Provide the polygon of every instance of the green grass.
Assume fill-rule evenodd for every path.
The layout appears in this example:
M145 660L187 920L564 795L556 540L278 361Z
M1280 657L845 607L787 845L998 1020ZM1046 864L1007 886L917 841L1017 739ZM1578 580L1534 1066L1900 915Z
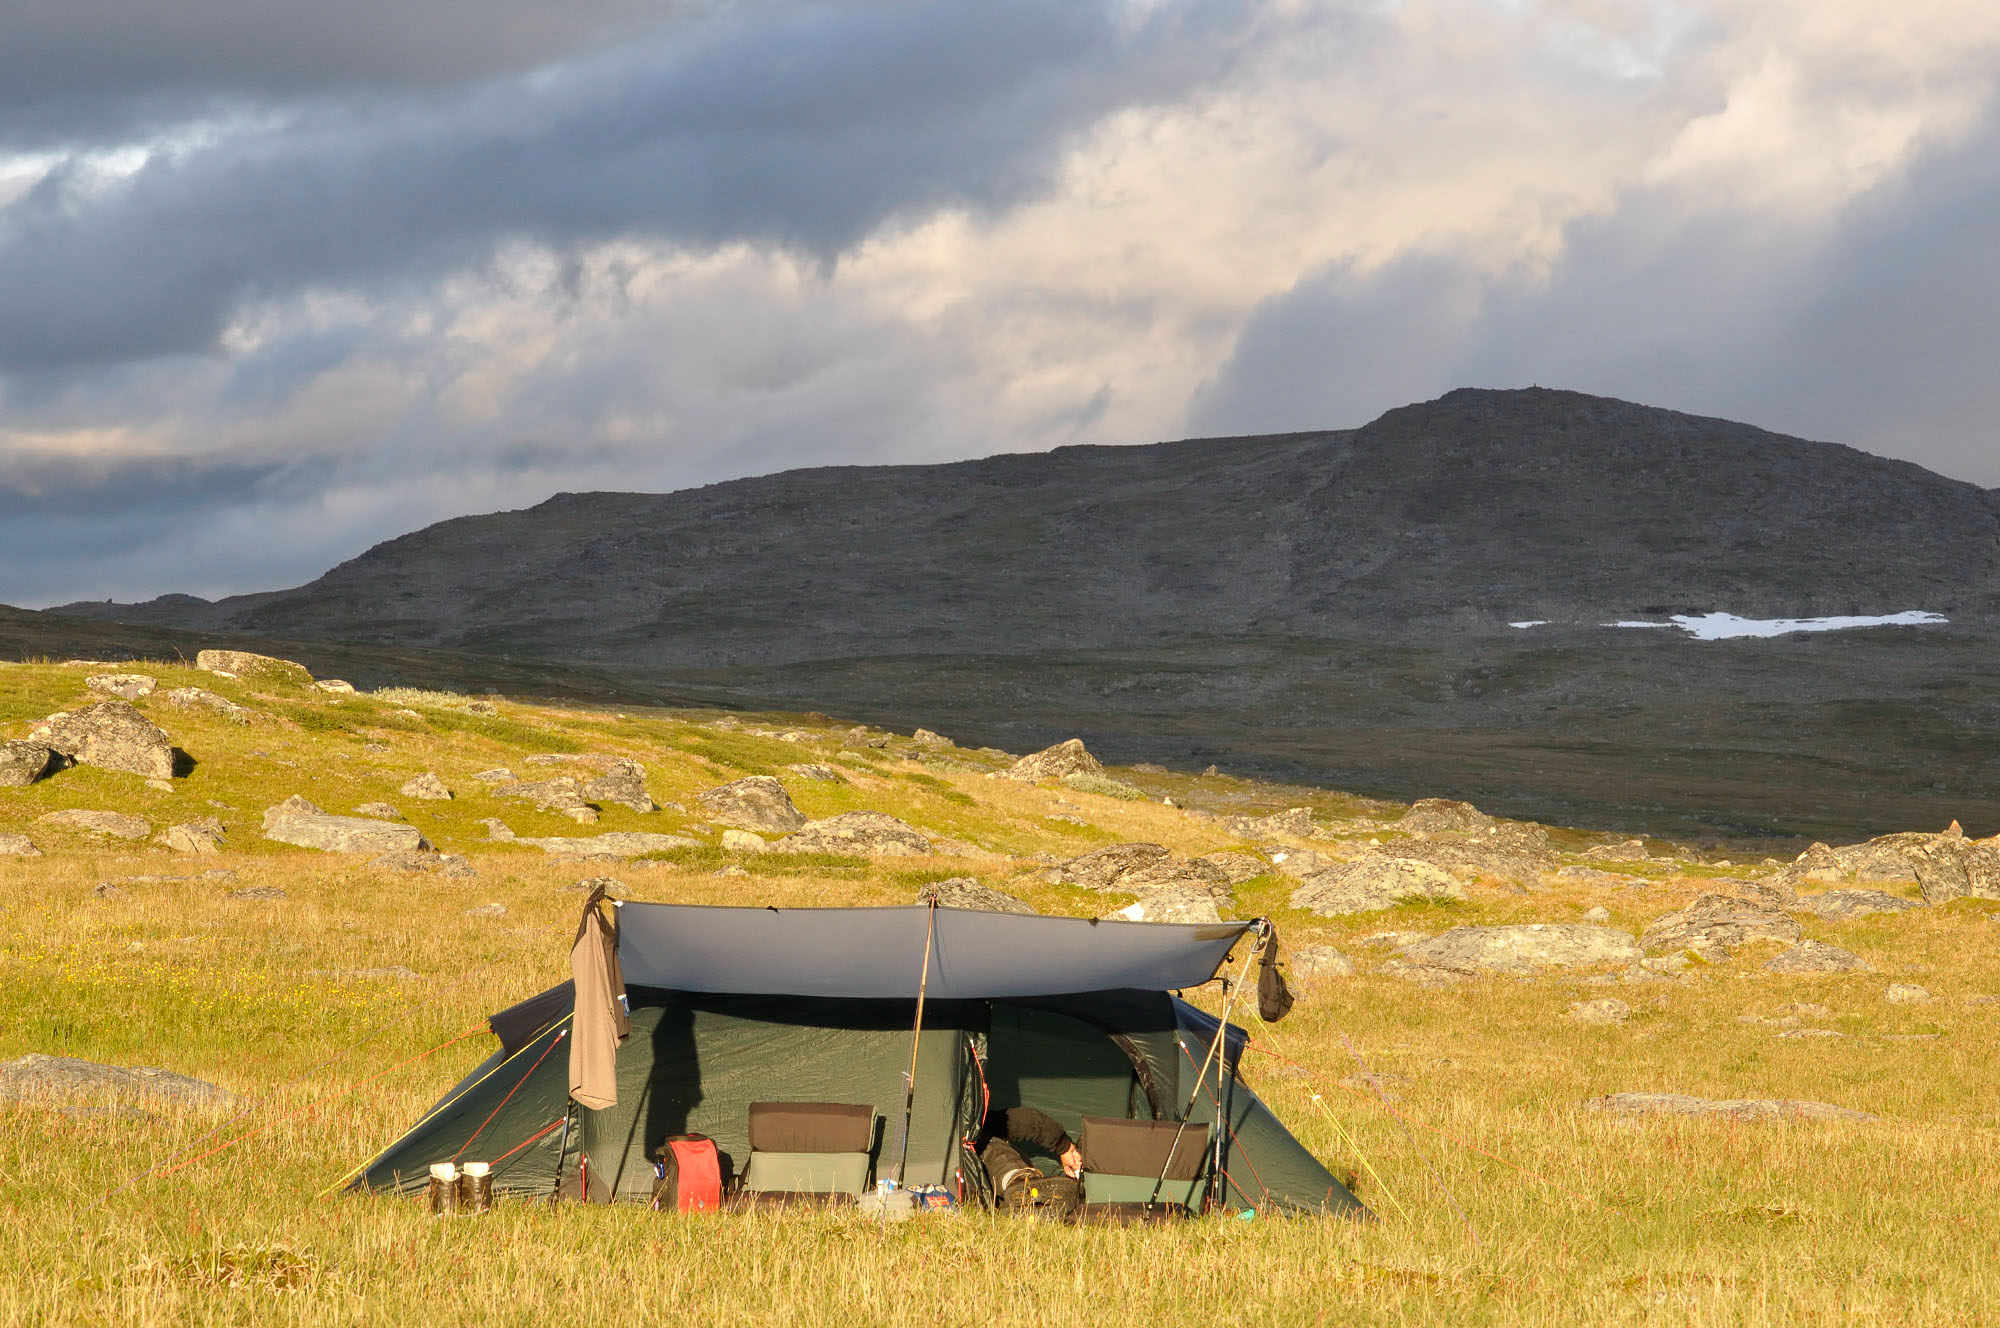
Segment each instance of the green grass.
M1529 892L1475 886L1470 900L1326 920L1288 908L1292 882L1273 871L1238 886L1239 912L1275 915L1289 944L1334 943L1363 965L1360 976L1303 988L1294 1014L1274 1030L1255 1026L1244 1074L1307 1147L1353 1183L1380 1221L1203 1220L1168 1229L1058 1229L975 1215L883 1228L852 1217L806 1214L708 1219L508 1202L489 1217L436 1222L408 1201L316 1194L390 1140L491 1047L483 1032L404 1065L563 975L583 875L616 875L634 897L686 903L905 904L929 880L974 875L1051 913L1102 914L1121 901L1042 879L1043 862L1118 841L1158 841L1185 855L1243 846L1223 826L1147 800L1097 798L841 748L845 725L743 716L742 726L806 731L805 743L705 727L700 716L501 704L493 718L433 705L411 721L379 693L322 703L303 691L223 680L178 665L134 666L170 686L204 685L258 713L250 727L141 702L198 763L171 793L85 768L0 794L0 829L36 836L48 857L0 860L0 1060L34 1051L193 1073L240 1095L230 1111L67 1115L32 1105L0 1110L0 1324L557 1323L592 1314L747 1323L1957 1324L1983 1321L2000 1292L1991 1180L2000 1165L2000 1009L1966 999L2000 990L2000 908L1985 900L1805 929L1868 958L1874 972L1819 980L1758 974L1759 950L1672 982L1602 984L1588 974L1420 988L1382 972L1375 932L1568 919L1598 903L1632 931L1705 889L1711 871L1658 861L1641 891L1546 879ZM811 817L871 807L984 851L919 860L723 852L694 795L729 778L776 772ZM476 879L403 875L263 841L261 810L295 791L336 812L383 799L479 870ZM566 750L639 759L662 813L608 807L595 827L497 799L469 773ZM1834 1125L1616 1119L1585 1108L1594 1095L1638 1090L1817 1099L1878 1114L1878 1122ZM200 859L38 827L37 815L72 806L132 809L155 823L213 813L230 830L223 856ZM490 815L531 836L646 828L694 835L703 847L620 864L566 863L485 837ZM0 668L5 737L82 694L80 672L43 664ZM1311 802L1336 826L1381 805L1223 779L1147 777L1181 802L1220 788L1262 811ZM1784 1039L1766 1018L1799 1001L1823 1004L1839 1039ZM1634 1006L1626 1024L1588 1027L1562 1017L1569 1004L1608 994ZM427 769L458 791L451 803L416 803L395 790ZM851 782L819 785L784 770L806 760L833 763ZM1906 1007L1881 998L1889 982L1921 982L1938 999ZM133 1179L251 1131L232 1147L153 1179ZM229 897L260 884L288 892L275 904ZM396 965L417 979L360 976Z

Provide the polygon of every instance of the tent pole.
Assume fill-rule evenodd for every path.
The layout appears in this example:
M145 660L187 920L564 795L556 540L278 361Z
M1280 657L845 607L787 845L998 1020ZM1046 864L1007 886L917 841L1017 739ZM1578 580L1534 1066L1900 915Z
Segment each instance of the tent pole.
M905 1107L895 1179L898 1189L903 1185L913 1111L916 1073L930 962L934 937L937 902L934 897L930 902L927 914L926 939L915 1011L910 1062L906 1077Z
M560 1201L564 1166L566 1158L567 1142L575 1112L575 1104L573 1099L567 1102L562 1133L559 1139L559 1146L555 1174L555 1179L550 1198L551 1204Z
M1224 1050L1227 1040L1228 1016L1237 992L1247 979L1248 972L1260 949L1264 938L1264 924L1257 927L1258 943L1253 944L1246 957L1237 981L1230 985L1225 978L1226 991L1218 1031L1207 1054L1199 1067L1192 1091L1180 1116L1176 1131L1148 1201L1149 1205L1157 1200L1188 1122L1189 1116L1201 1090L1211 1058L1222 1057L1218 1067L1218 1114L1224 1111L1221 1101L1221 1072L1228 1062Z

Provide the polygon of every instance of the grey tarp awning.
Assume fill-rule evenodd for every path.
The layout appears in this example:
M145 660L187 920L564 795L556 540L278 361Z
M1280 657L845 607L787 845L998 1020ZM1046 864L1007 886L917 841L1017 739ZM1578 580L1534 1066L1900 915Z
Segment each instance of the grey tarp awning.
M620 902L618 957L628 984L691 992L862 998L911 998L917 995L932 910L925 906L791 909L652 904ZM1160 924L1021 915L938 908L927 991L936 1000L1009 998L1124 988L1166 990L1193 987L1208 981L1252 923Z

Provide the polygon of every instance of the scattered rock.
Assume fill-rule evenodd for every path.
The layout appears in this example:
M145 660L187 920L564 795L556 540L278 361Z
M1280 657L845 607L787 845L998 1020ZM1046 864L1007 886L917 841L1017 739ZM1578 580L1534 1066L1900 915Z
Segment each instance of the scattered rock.
M1617 930L1580 924L1529 924L1491 927L1463 926L1402 949L1401 956L1407 965L1435 968L1457 973L1532 973L1542 969L1635 963L1643 956L1630 934Z
M1292 950L1288 958L1288 977L1296 982L1308 985L1329 979L1351 977L1356 971L1354 962L1333 946L1322 944L1308 944Z
M1883 1000L1893 1004L1912 1004L1929 1002L1932 998L1931 992L1921 986L1913 984L1894 983L1885 988Z
M789 770L803 778L813 781L838 784L847 782L841 774L830 766L820 763L803 763L790 766Z
M1966 897L2000 901L2000 846L1990 841L1972 841L1959 836L1939 835L1907 851L1926 904L1935 905Z
M1379 850L1382 855L1427 863L1464 878L1491 878L1526 886L1536 884L1544 873L1557 869L1558 861L1541 827L1495 822L1490 830L1464 837L1449 836L1441 832L1386 844Z
M748 853L767 853L771 851L771 846L763 837L751 832L731 828L722 830L720 845L725 851Z
M1071 775L1104 775L1103 766L1086 748L1081 739L1072 738L1038 752L1022 757L1000 775L1004 778L1024 782L1033 782L1046 778L1061 778Z
M399 792L403 796L421 800L440 801L453 799L453 794L436 773L427 771L415 776L401 786Z
M893 817L874 811L856 811L809 823L780 842L779 847L785 851L799 853L858 854L873 856L904 856L927 855L933 850L930 840L912 827Z
M1137 922L1214 923L1222 921L1213 897L1208 891L1179 887L1151 890L1141 896L1137 901L1109 915L1113 919Z
M1109 846L1071 859L1050 869L1048 875L1051 882L1102 891L1116 888L1118 880L1127 873L1159 863L1173 860L1174 856L1165 846L1151 843L1129 843Z
M933 731L923 728L917 728L912 736L912 740L917 746L936 749L941 748L949 748L956 745L950 740Z
M215 649L197 652L196 666L203 670L238 678L305 687L310 687L314 680L309 670L296 662L245 651Z
M236 900L276 902L288 899L287 892L280 888L272 886L256 886L230 891L228 897Z
M135 701L152 694L158 687L157 679L143 674L122 673L118 674L99 674L88 676L85 680L85 687L94 692L123 699L127 701Z
M478 874L464 856L421 850L402 850L383 854L369 860L365 865L374 868L410 873L432 873L449 877L470 878Z
M505 784L518 782L516 775L509 768L499 767L476 772L470 776L474 779L489 784Z
M417 826L329 814L296 794L265 811L263 821L264 837L278 842L325 851L379 854L413 850L421 851L431 847Z
M1867 971L1869 966L1858 956L1835 946L1812 940L1802 940L1763 965L1763 971L1782 974L1807 974Z
M40 849L25 835L14 833L0 833L0 856L36 857L41 855Z
M1597 926L1611 922L1611 915L1609 910L1602 906L1595 906L1582 913L1580 920Z
M501 820L497 818L485 818L477 822L487 830L489 839L501 842L514 842L517 838L516 833Z
M1436 833L1484 833L1496 827L1498 822L1469 803L1439 798L1426 798L1413 803L1403 817L1395 823L1395 828L1411 834L1424 835Z
M623 806L640 813L651 813L659 810L658 804L652 799L647 788L644 768L637 762L628 758L609 758L598 776L586 782L582 789L583 796L593 801Z
M1605 1025L1624 1022L1632 1013L1630 1005L1621 1000L1607 997L1573 1003L1566 1009L1565 1017L1584 1024Z
M582 858L601 857L626 859L678 849L701 847L697 841L683 836L646 832L612 832L584 838L520 838L514 841L536 847L551 855Z
M1770 1099L1713 1100L1679 1094L1661 1093L1618 1093L1591 1099L1584 1104L1587 1109L1621 1115L1649 1115L1718 1116L1742 1121L1757 1120L1819 1120L1872 1121L1879 1118L1871 1114L1813 1101Z
M569 885L561 887L563 891L587 894L601 887L608 897L616 899L631 899L629 887L623 882L610 876L597 875L581 879Z
M349 682L339 679L318 679L313 684L314 688L322 692L337 695L351 695L356 693L356 688Z
M935 903L940 907L1015 914L1033 915L1037 911L1023 901L969 877L960 877L930 883L919 889L915 902L922 904Z
M123 1067L99 1064L77 1059L32 1053L0 1064L0 1101L45 1105L64 1103L100 1104L109 1101L143 1099L154 1105L202 1107L221 1106L232 1101L232 1094L213 1084L155 1067Z
M1214 867L1221 872L1231 887L1240 885L1270 870L1270 865L1261 858L1246 853L1231 851L1223 851L1202 856L1194 860Z
M1706 956L1726 957L1731 947L1753 941L1770 940L1791 944L1800 940L1801 930L1797 921L1773 908L1726 894L1704 893L1684 909L1655 919L1642 933L1639 944L1648 951L1687 950Z
M198 856L216 855L220 850L225 831L220 821L212 817L204 817L190 822L169 826L159 836L160 841L172 851Z
M252 711L206 689L191 686L173 689L159 694L159 701L180 709L202 711L237 725L249 725L253 716Z
M1286 876L1300 880L1306 879L1319 872L1339 865L1339 860L1305 847L1295 847L1280 844L1265 847L1271 862Z
M1877 890L1841 889L1800 897L1796 902L1797 907L1827 921L1847 921L1883 913L1890 913L1923 907L1922 903Z
M0 787L20 787L32 784L51 772L51 767L57 760L55 752L46 743L24 740L8 740L0 744Z
M1306 879L1290 896L1291 907L1307 909L1320 917L1334 917L1387 909L1409 900L1466 900L1466 887L1449 873L1427 863L1385 856L1370 856L1354 862L1325 869Z
M505 905L497 902L490 902L466 910L464 915L468 917L481 918L498 918L506 915L508 911Z
M699 793L696 800L706 816L717 823L742 829L784 835L807 825L807 819L796 807L781 783L772 776L751 776Z
M37 822L124 840L143 840L151 831L150 823L142 817L112 811L72 809L49 813L37 818Z
M538 810L557 813L583 824L594 824L599 818L597 809L585 799L580 782L575 777L564 776L542 781L495 782L492 791L494 795L504 799L528 802Z
M403 816L399 809L390 804L382 802L368 802L355 807L355 811L358 815L391 820L404 820Z
M1299 807L1259 817L1231 817L1227 823L1230 832L1249 839L1258 840L1275 837L1284 838L1306 838L1314 834L1310 808Z
M152 778L171 779L175 770L175 756L168 735L124 699L106 699L73 712L49 716L30 736L75 763Z

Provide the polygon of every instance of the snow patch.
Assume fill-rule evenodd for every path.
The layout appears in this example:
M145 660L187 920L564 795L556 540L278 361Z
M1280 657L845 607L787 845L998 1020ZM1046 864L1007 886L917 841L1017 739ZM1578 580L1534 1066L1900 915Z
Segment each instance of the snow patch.
M1540 626L1547 625L1547 620L1528 620L1524 621L1511 622L1508 624L1511 628L1518 629L1528 629Z
M1819 632L1881 626L1923 626L1948 624L1949 619L1937 613L1911 610L1888 615L1773 619L1749 619L1721 612L1698 615L1673 615L1669 622L1625 621L1603 624L1608 627L1661 629L1674 626L1701 640L1774 637L1795 632Z

